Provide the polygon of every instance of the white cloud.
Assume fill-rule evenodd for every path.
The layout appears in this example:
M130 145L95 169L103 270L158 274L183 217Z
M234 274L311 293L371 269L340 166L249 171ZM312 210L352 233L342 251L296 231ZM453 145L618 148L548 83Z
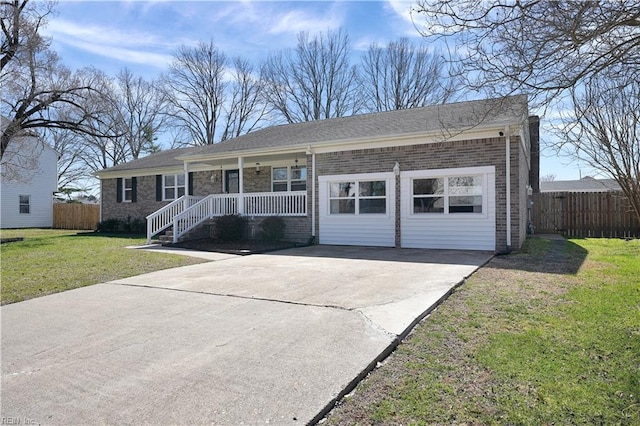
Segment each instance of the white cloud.
M168 53L158 53L162 52L172 52L185 41L181 40L166 40L149 33L142 32L122 31L112 28L100 26L82 26L68 21L56 19L50 22L45 31L47 36L51 36L56 43L71 46L89 53L126 62L150 65L164 69L171 60L172 56Z
M415 1L399 0L387 0L386 5L390 9L398 16L407 23L413 25L413 21L411 13L411 9L415 6Z
M343 22L342 18L338 16L331 9L328 15L320 16L314 13L300 10L294 10L282 14L278 14L271 17L272 21L268 32L272 34L284 34L282 33L296 34L302 31L312 34L330 29L336 29L340 27Z
M289 35L295 35L302 31L308 32L312 34L330 29L336 29L344 25L345 16L344 7L340 2L323 2L315 3L300 2L295 4L263 1L255 2L230 2L226 8L221 8L216 11L215 21L224 25L232 25L239 28L253 28L252 34Z

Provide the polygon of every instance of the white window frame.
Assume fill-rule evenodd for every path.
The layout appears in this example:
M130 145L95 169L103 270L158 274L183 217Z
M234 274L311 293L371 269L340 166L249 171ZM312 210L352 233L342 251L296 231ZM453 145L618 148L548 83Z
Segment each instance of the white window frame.
M401 176L409 178L408 183L409 196L407 198L409 216L414 217L428 217L451 218L472 217L479 218L488 216L488 175L495 172L492 166L475 167L454 169L445 169L426 171L413 171L403 172ZM449 212L449 178L460 177L469 177L474 176L482 177L482 213L468 212ZM444 194L441 195L444 199L444 213L433 212L414 213L414 192L413 181L417 179L437 179L444 178ZM423 195L417 195L418 198Z
M271 166L271 192L292 192L292 184L305 182L305 189L297 190L295 191L306 191L307 187L307 180L305 175L305 179L292 179L292 171L297 169L307 169L307 167L303 165L304 166L277 165ZM286 180L275 180L274 177L275 173L275 169L287 169L287 176ZM286 183L287 187L286 191L274 191L274 184L283 184ZM308 169L304 174L308 173Z
M360 178L352 179L348 178L337 180L327 181L327 210L328 208L327 214L330 216L364 216L368 217L383 216L389 216L389 210L388 189L389 181L384 178L378 178L368 177L366 178ZM365 182L380 182L380 181L385 183L385 196L360 196L360 183ZM369 199L385 199L385 213L360 213L360 199L370 200ZM356 189L354 197L331 197L331 184L353 183ZM354 213L331 213L331 200L353 200L355 205Z
M128 203L132 202L133 188L133 177L129 177L127 178L123 178L122 181L123 188L122 193L122 201L124 202L128 202ZM127 186L127 181L129 182L129 186Z
M186 183L185 174L166 174L162 175L162 193L163 201L171 201L180 198L179 193L179 189L183 188L185 195L186 193ZM174 180L174 185L166 185L166 178L172 176L173 176ZM174 197L172 198L166 196L166 189L172 189ZM178 182L180 176L184 181L184 185L179 185Z
M30 205L31 207L30 198L31 196L27 194L20 194L19 197L19 214L30 214ZM23 205L27 207L27 211L23 213L22 209ZM22 197L26 197L27 201L26 203L22 203Z

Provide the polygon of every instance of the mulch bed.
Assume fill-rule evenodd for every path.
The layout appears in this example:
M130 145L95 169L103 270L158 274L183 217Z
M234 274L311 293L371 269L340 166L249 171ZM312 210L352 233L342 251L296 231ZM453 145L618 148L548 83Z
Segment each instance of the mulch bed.
M195 250L245 255L264 253L291 248L306 246L306 244L296 243L284 241L277 242L267 241L253 240L233 241L227 242L210 239L200 239L171 244L167 246L177 247Z

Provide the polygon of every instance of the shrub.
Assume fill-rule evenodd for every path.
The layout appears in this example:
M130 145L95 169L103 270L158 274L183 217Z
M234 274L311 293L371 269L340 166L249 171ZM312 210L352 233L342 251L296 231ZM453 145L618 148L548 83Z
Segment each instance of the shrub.
M282 217L275 216L271 216L264 219L260 224L260 228L261 232L260 235L263 240L270 241L282 241L284 238L284 232L286 225Z
M117 230L121 221L120 219L112 218L101 221L97 224L96 231L102 233L110 233L117 232Z
M246 219L237 215L225 215L227 216L222 216L215 219L214 234L215 238L222 241L238 241L243 239L245 233L246 223Z
M102 233L113 233L136 234L144 234L146 231L146 221L142 218L134 218L128 217L125 219L111 218L99 222L96 228L96 231Z

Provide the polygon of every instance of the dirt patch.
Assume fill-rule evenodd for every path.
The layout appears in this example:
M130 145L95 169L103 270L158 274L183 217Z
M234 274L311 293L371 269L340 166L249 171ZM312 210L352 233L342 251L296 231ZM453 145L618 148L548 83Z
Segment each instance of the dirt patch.
M304 246L304 244L282 241L271 241L253 240L231 241L228 242L211 239L200 239L167 245L171 247L177 247L190 249L194 250L234 254L245 255L264 253L291 248Z
M0 244L5 244L15 242L19 242L24 241L24 237L15 237L11 238L0 238Z

